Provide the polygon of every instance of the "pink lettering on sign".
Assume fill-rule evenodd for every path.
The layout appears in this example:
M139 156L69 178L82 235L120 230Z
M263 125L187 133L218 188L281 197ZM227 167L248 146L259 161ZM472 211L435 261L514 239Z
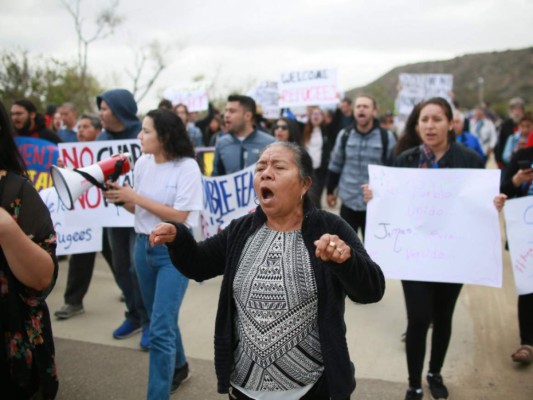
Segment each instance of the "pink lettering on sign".
M334 103L339 100L335 85L320 85L318 86L303 88L291 88L282 90L280 94L280 100L285 103L306 103L310 104L317 103Z
M530 264L533 259L533 248L529 248L527 252L520 254L515 263L515 269L522 273L524 273L528 268L528 264Z

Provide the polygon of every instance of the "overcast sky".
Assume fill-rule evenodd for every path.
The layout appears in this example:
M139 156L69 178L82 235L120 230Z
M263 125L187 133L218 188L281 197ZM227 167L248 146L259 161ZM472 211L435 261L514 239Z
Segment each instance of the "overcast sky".
M132 87L125 71L133 65L135 49L157 39L165 48L165 56L168 66L157 81L149 97L139 105L141 112L156 106L160 95L165 88L179 82L187 82L199 74L216 83L219 94L237 89L245 91L258 80L277 80L281 71L312 68L337 68L340 88L346 90L369 83L396 66L417 62L447 59L471 53L523 48L533 46L533 0L373 0L226 0L222 1L210 0L171 1L167 0L121 0L117 12L125 18L112 37L91 44L89 52L89 68L108 87ZM74 60L77 56L77 43L73 21L59 0L0 0L0 48L25 49L34 54L41 54ZM84 27L87 37L94 31L92 23L98 10L110 2L105 0L83 0L81 10L86 19Z

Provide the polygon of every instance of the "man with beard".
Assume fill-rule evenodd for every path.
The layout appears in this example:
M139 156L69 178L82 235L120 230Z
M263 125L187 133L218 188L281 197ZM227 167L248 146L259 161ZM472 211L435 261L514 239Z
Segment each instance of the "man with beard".
M391 159L396 140L392 132L380 128L379 122L376 118L377 112L377 102L371 97L363 94L355 99L354 112L355 124L344 129L338 134L328 167L327 200L329 207L335 207L337 203L337 195L334 191L338 188L338 195L342 201L340 216L348 222L356 232L360 229L363 237L366 223L366 205L364 201L362 185L369 183L368 164L387 165Z
M14 102L11 108L11 117L14 130L14 135L44 139L56 144L61 142L60 138L52 131L46 128L44 116L38 113L35 105L29 100L25 99L21 99Z
M256 106L255 102L251 97L240 95L230 95L225 109L224 118L226 129L230 134L219 139L216 144L212 176L217 176L229 174L236 172L257 162L261 150L267 145L275 141L274 137L257 129L253 124L254 119L256 112Z

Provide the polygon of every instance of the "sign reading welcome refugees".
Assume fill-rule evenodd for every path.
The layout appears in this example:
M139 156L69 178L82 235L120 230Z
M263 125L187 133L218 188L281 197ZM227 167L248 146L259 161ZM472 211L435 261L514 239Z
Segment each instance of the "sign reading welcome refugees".
M281 74L278 87L279 93L279 106L283 108L312 105L329 105L338 103L339 99L339 92L337 78L337 69L311 69L309 70L293 71L285 72Z
M58 153L58 145L43 139L27 137L16 136L15 141L19 151L24 161L27 168L29 177L35 189L39 191L53 186L49 168L57 163Z
M507 200L504 209L506 225L506 230L517 293L521 295L533 293L533 196L526 196L522 198Z
M65 212L65 220L71 226L94 226L96 220L98 225L106 227L133 227L133 215L122 207L107 203L100 189L93 186L76 201L73 210ZM134 162L141 156L140 142L134 138L126 140L59 143L60 156L63 160L67 168L81 168L89 166L111 157L115 154L127 152L131 154ZM133 175L131 171L117 179L120 184L127 183L133 187Z
M204 199L204 206L201 215L201 234L203 240L216 234L226 227L233 220L254 211L257 206L254 202L256 195L253 185L253 181L255 169L255 164L235 173L217 177L208 177L204 176L202 180Z
M373 199L368 203L365 246L370 255L382 268L387 278L420 281L466 283L497 287L502 287L502 264L501 237L498 213L493 204L493 199L499 192L500 170L459 169L428 169L394 168L369 165L369 173Z
M443 97L452 105L451 96L453 88L453 75L449 74L419 74L401 73L399 76L399 92L396 101L396 110L398 114L409 115L416 104L433 97Z

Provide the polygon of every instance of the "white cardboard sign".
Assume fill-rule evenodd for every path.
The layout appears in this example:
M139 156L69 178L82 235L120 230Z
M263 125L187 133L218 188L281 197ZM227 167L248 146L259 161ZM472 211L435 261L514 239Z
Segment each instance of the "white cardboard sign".
M365 245L370 255L382 268L386 278L421 281L466 283L497 287L502 287L502 248L498 213L493 204L494 197L499 193L500 170L460 169L429 169L395 168L369 165L370 186L373 192L373 199L368 203Z

